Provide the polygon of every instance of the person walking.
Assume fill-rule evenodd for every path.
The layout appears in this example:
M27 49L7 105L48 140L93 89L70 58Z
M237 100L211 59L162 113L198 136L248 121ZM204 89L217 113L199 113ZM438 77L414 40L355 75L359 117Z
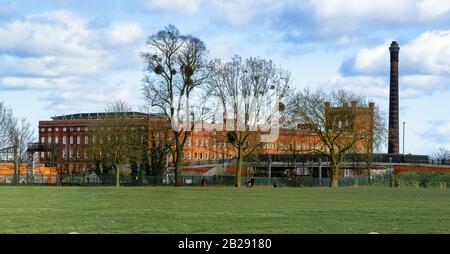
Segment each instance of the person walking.
M207 182L205 177L203 177L203 179L201 181L201 185L202 187L206 187L206 184Z
M255 181L254 177L251 177L250 182L250 187L253 188L254 186Z

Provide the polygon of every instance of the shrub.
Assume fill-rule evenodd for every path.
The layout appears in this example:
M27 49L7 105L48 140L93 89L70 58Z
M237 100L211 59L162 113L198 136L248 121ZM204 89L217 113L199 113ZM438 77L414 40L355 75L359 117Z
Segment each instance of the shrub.
M420 186L425 187L431 186L429 185L431 184L436 185L440 182L446 182L448 186L450 183L450 173L440 172L415 171L410 171L408 172L402 172L395 176L395 180L401 182L411 183L414 182L419 182Z

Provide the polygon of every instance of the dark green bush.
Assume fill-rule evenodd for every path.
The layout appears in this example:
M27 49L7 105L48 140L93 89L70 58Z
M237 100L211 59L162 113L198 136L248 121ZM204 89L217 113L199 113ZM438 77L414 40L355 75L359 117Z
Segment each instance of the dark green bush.
M435 186L439 184L439 182L446 182L448 186L450 183L450 173L440 172L415 171L410 171L408 172L402 172L395 176L395 180L398 182L407 182L405 183L419 182L419 185L423 187L427 187L431 185Z

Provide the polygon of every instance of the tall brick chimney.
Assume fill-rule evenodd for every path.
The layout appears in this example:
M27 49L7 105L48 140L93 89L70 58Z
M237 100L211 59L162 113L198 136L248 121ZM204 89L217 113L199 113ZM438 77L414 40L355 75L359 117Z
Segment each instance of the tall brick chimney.
M389 118L388 154L399 154L399 97L398 78L398 74L399 52L400 48L397 42L393 41L390 46L390 86L389 109Z

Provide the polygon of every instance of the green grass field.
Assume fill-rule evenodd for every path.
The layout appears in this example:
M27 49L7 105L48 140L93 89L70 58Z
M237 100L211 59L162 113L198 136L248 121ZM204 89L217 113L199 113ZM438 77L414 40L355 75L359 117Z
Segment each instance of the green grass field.
M343 187L337 189L321 188L275 188L236 189L228 187L209 187L205 188L187 187L178 188L167 187L15 187L1 186L0 191L0 233L66 233L75 231L81 233L365 233L375 231L381 233L450 233L450 189L392 189L384 187L363 187L359 188Z

